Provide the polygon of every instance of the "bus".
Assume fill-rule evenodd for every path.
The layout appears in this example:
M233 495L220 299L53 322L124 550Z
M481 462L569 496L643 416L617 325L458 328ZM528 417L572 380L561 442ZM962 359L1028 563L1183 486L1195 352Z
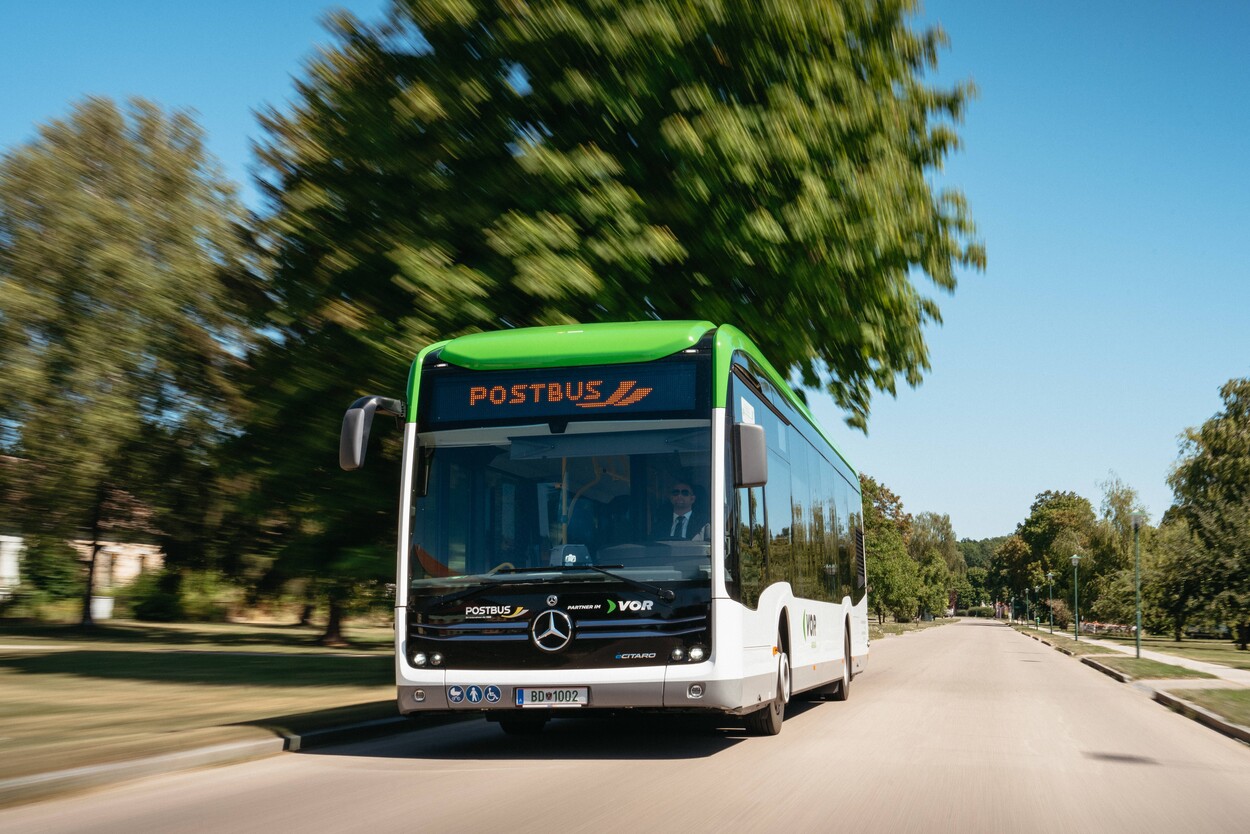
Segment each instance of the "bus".
M510 733L538 732L552 716L592 711L650 710L718 714L760 736L780 732L788 699L798 694L844 701L869 655L867 580L859 477L793 390L741 330L705 321L644 321L527 328L473 334L428 345L411 365L405 399L364 396L351 405L343 420L339 463L346 471L362 468L374 415L394 415L404 424L395 610L397 700L400 713L478 711Z

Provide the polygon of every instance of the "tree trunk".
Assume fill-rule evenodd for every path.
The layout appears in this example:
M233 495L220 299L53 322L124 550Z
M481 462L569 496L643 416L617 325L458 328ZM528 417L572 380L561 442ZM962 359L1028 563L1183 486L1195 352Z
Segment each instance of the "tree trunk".
M342 635L342 622L343 608L342 593L337 589L332 588L328 596L328 605L329 609L327 626L325 631L317 641L320 645L327 646L342 647L348 645Z
M1237 638L1237 646L1239 650L1246 650L1249 642L1250 644L1250 622L1246 623L1242 623L1236 626Z
M95 624L92 615L92 599L94 588L95 571L99 552L102 545L100 540L101 526L106 489L102 482L97 493L92 515L91 536L91 552L88 562L86 582L84 591L80 627L85 628L93 628Z

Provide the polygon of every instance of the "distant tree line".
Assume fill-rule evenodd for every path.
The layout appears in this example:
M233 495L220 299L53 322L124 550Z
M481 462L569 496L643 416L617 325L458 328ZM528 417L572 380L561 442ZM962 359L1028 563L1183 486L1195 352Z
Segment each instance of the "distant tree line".
M1227 628L1242 650L1250 639L1250 379L1233 379L1220 389L1224 407L1201 426L1184 432L1181 453L1169 479L1176 500L1156 525L1144 520L1137 533L1140 552L1143 629L1182 638L1189 629L1212 634ZM1049 607L1066 626L1075 583L1082 620L1129 625L1135 623L1136 605L1133 515L1143 511L1137 492L1114 477L1103 485L1104 492L1097 512L1089 500L1072 492L1048 491L1040 493L1014 534L994 546L986 585L996 600L1023 600L1027 588L1033 600L1043 599L1040 616L1046 619ZM1071 561L1073 555L1081 557L1074 571Z

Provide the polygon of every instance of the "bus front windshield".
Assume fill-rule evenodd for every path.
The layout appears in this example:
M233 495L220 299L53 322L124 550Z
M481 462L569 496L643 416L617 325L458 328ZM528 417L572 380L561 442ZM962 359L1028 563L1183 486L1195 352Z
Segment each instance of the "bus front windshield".
M583 582L604 580L603 571L645 582L710 579L710 512L707 489L710 476L710 420L570 424L564 433L552 433L546 425L464 429L421 433L416 458L410 551L410 583L418 595L501 581Z

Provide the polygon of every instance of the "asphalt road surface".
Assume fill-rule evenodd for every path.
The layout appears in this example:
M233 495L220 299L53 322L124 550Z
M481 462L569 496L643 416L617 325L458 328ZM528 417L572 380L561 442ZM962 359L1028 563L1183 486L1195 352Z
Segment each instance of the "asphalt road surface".
M477 721L301 754L284 754L257 762L159 777L79 796L0 811L0 831L147 832L486 832L665 831L1048 832L1250 832L1250 749L1151 702L1147 696L999 624L974 620L874 642L868 670L854 681L848 703L792 703L781 735L750 738L728 724L661 718L555 720L539 737L506 737L496 726Z

